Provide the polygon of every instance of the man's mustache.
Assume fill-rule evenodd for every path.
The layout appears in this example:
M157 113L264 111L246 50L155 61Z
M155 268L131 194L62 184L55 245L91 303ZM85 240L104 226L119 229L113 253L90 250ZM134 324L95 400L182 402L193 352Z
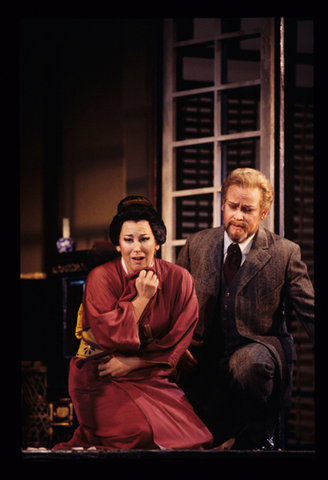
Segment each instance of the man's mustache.
M246 226L247 225L243 222L229 222L228 227L232 225L238 227L245 228Z

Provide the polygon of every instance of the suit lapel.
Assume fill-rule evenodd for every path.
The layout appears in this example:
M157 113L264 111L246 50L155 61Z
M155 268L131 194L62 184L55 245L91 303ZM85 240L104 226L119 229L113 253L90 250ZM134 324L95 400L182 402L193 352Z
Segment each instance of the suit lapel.
M221 276L217 272L221 272L224 235L224 229L223 226L217 228L216 232L208 242L207 247L208 254L205 260L202 270L202 278L200 280L203 285L206 285L207 296L217 295L219 291ZM268 243L266 234L264 229L261 226L254 238L252 247L240 272L240 278L238 282L237 291L239 291L251 280L264 265L270 260L271 256L268 252Z
M208 274L208 278L213 278L217 277L217 272L221 270L223 251L224 228L220 228L217 232L216 236L212 238L212 240L208 245L208 249L209 254L207 258L206 270Z
M254 238L253 243L245 262L242 268L239 282L238 283L238 291L240 291L258 272L271 258L271 256L268 252L268 243L266 234L264 229L261 226Z
M222 262L223 244L223 238L224 228L222 226L212 230L210 238L207 239L206 254L202 259L202 263L197 266L197 273L195 272L196 289L198 290L198 295L202 295L202 302L206 301L211 297L215 297L218 293L220 285L220 275Z

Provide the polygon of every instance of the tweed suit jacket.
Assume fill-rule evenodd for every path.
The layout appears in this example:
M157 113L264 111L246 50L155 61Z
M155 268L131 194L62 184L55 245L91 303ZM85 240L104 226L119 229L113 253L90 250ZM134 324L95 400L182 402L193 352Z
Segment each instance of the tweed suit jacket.
M278 338L283 348L287 362L293 362L296 357L293 339L287 329L284 314L284 307L285 299L289 298L298 317L312 341L314 342L314 290L305 265L301 259L300 248L297 244L279 236L260 226L254 238L253 243L244 263L238 273L238 283L234 285L235 303L235 317L237 330L243 336L254 341L265 343L271 338ZM214 228L204 230L190 236L179 255L176 263L189 271L194 278L199 305L199 321L195 331L202 336L213 320L220 291L221 271L223 259L224 226Z

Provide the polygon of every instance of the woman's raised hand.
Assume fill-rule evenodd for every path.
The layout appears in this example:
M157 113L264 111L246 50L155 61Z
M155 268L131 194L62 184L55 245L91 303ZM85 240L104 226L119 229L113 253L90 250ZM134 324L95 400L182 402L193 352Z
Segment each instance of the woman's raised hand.
M157 290L159 282L157 276L153 271L149 271L141 270L139 276L136 280L135 285L139 297L149 300L154 296Z
M137 321L138 321L147 305L149 301L156 293L159 282L157 276L153 271L149 271L141 270L139 276L136 280L135 285L137 291L137 295L131 302L134 308L135 313Z

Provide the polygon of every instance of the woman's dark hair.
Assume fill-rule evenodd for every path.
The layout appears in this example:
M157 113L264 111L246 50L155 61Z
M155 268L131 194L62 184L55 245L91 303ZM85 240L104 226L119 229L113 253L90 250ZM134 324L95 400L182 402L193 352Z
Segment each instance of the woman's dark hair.
M110 239L114 245L119 245L119 238L122 226L125 221L133 221L137 222L141 220L145 220L148 221L158 246L164 244L166 240L166 228L164 223L154 208L149 200L141 196L128 196L119 203L117 209L117 214L114 216L109 228Z

